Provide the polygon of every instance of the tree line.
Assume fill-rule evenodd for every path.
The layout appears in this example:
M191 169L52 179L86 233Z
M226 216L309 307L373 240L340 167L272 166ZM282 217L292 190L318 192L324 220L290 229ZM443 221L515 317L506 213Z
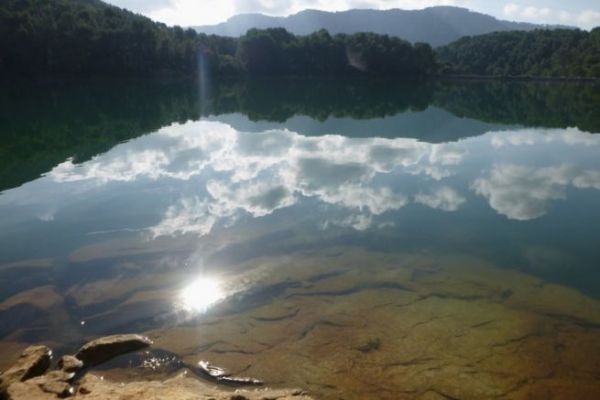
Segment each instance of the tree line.
M230 75L245 74L314 75L359 72L375 74L429 74L436 66L433 50L426 44L413 45L401 39L367 33L331 36L325 30L305 37L295 36L282 29L252 30L239 39L200 34L191 29L167 26L144 17L97 0L3 0L0 4L0 69L6 72L30 75L44 74L85 75L159 75L164 74L193 75L202 67L218 74Z
M441 63L445 63L445 73L508 77L577 77L600 78L600 26L590 32L573 29L539 30L528 32L514 31L493 33L477 36L462 38L446 46L436 49Z
M1 75L128 76L197 76L200 70L217 75L285 76L334 76L354 74L403 77L449 74L537 77L600 77L600 27L590 32L575 30L542 30L530 32L503 32L465 38L435 50L425 43L411 43L395 37L370 33L343 34L333 35L324 30L305 36L296 36L281 28L261 30L253 29L239 38L200 34L193 30L169 26L98 0L1 0L0 5L0 71Z

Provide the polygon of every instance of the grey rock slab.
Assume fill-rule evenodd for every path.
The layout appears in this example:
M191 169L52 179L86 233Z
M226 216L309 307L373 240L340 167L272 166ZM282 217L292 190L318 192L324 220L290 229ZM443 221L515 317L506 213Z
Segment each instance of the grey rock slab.
M152 341L148 338L144 336L136 334L126 334L122 335L115 335L98 338L89 342L82 346L76 355L76 358L82 361L86 367L94 366L111 359L119 355L138 350L152 345Z

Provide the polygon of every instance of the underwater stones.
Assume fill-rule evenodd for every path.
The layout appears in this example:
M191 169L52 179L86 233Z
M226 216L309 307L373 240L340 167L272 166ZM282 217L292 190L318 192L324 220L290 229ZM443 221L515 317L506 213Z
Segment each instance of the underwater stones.
M380 350L379 349L381 345L381 341L379 338L375 337L370 339L364 343L360 345L355 347L354 349L363 353L368 353L373 351Z
M40 375L46 371L50 365L51 361L52 353L51 349L46 346L40 345L34 345L25 349L13 366L0 375L0 391L4 390L13 383L25 381Z
M144 336L136 334L126 334L122 335L113 335L100 338L87 343L82 347L76 355L76 358L80 360L87 366L93 366L101 363L119 355L144 348L150 346L153 342L148 338Z

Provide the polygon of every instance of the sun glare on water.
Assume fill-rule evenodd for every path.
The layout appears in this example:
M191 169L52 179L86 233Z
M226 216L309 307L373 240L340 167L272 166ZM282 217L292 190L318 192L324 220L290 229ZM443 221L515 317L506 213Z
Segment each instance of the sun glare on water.
M182 290L180 295L182 303L183 309L187 311L194 312L204 313L212 306L224 298L225 294L218 280L204 277L196 280Z

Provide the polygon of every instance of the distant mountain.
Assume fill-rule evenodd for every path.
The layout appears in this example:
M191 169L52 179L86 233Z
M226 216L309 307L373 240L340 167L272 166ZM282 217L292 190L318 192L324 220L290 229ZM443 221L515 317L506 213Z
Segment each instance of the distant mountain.
M439 6L416 10L403 10L399 9L381 10L358 9L340 12L327 12L309 9L287 17L273 17L260 14L243 14L232 17L225 22L215 25L194 27L197 31L202 33L236 37L244 34L251 28L263 29L281 27L297 35L306 35L324 28L332 34L343 33L371 32L399 37L412 42L425 42L435 46L445 45L467 35L478 35L498 31L521 30L527 31L542 28L555 28L556 26L539 25L527 23L520 23L500 20L488 15L470 11L464 8L445 6Z

